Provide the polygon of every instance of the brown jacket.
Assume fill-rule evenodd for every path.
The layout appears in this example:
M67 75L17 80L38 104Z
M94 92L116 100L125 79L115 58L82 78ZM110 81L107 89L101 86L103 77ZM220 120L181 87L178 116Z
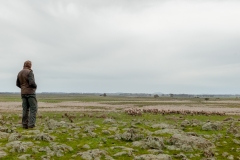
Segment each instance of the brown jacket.
M19 72L17 78L16 84L20 89L21 87L21 94L35 94L35 93L37 86L35 82L34 75L32 70L28 68L25 68Z

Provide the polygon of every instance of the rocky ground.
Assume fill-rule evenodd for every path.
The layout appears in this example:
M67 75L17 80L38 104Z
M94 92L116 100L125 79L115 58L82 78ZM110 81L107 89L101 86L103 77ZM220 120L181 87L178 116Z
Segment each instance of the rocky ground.
M139 116L132 116L122 112L112 112L108 110L108 112L41 112L38 116L36 128L27 130L21 128L21 116L20 112L12 113L0 113L0 159L20 159L24 160L31 159L40 159L44 160L53 159L82 159L87 160L108 159L106 160L121 159L150 160L172 160L176 159L187 160L187 159L206 160L224 159L231 160L240 160L240 117L236 115L235 116L223 115L192 115L170 114L166 115L158 114L144 113Z

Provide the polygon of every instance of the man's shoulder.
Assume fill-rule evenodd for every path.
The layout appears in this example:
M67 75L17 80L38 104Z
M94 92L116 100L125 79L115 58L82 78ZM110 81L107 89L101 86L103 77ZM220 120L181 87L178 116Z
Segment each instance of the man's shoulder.
M18 75L25 72L25 73L28 72L28 73L32 71L31 69L21 69L23 70L19 71Z

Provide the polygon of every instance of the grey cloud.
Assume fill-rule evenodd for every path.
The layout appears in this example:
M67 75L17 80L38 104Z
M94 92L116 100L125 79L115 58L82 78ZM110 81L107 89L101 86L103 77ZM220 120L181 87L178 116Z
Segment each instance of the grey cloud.
M92 1L82 0L58 1L8 1L0 2L0 66L1 78L0 90L5 91L18 91L14 88L16 74L22 67L24 61L30 59L33 63L33 68L39 87L38 91L95 92L152 92L159 91L167 93L171 92L176 93L238 93L238 82L240 78L238 69L240 56L239 51L240 31L239 12L240 1L217 1L213 0L207 1L193 1L187 0L183 1L131 0L116 0Z

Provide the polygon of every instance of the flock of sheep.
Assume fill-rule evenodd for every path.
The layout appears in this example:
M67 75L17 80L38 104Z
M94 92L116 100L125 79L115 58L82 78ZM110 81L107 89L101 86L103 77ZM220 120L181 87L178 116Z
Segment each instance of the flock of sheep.
M126 113L129 115L137 116L141 116L144 113L160 114L165 115L173 114L190 115L219 115L221 116L226 114L225 112L211 111L200 111L184 110L173 110L167 109L169 110L160 109L162 110L158 109L142 109L136 108L132 108L130 109L126 109L125 112Z

